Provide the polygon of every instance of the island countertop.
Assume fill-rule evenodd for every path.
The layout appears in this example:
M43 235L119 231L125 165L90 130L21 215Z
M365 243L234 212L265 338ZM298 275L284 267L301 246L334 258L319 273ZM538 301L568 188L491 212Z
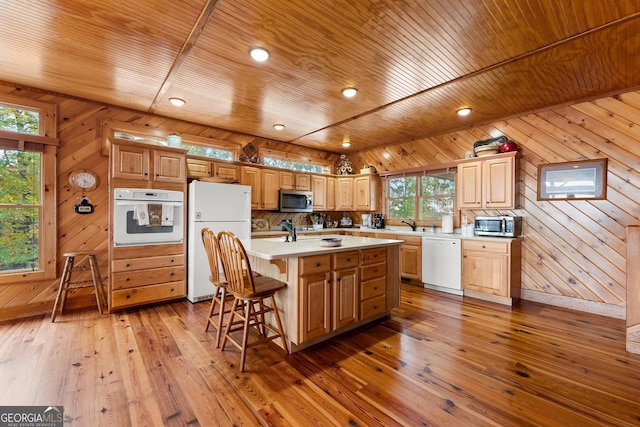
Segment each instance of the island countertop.
M377 238L369 237L360 237L340 235L316 235L312 236L298 236L297 242L285 242L284 237L254 239L243 241L247 255L254 256L266 260L270 260L338 252L384 246L398 245L404 242L402 240ZM320 245L323 238L337 238L341 239L342 245L335 247L325 247Z

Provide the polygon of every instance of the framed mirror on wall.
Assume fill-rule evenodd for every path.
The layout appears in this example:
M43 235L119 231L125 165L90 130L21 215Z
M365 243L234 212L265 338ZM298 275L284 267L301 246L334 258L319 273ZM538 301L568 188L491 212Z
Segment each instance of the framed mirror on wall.
M606 199L607 175L607 158L599 159L578 161L538 165L538 185L537 200L593 200Z

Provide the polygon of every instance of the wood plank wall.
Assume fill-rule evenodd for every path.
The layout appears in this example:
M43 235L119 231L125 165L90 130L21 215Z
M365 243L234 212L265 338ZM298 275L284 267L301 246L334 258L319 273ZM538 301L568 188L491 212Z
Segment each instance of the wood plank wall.
M431 164L450 162L463 157L476 140L504 134L516 141L521 154L519 171L520 209L465 212L471 219L475 214L484 215L508 214L522 216L525 239L523 244L522 273L523 298L621 318L625 317L626 261L626 227L640 223L640 92L636 91L509 119L462 131L363 152L353 158L354 164L372 164L380 171L397 170ZM541 164L605 157L609 159L607 178L607 199L595 201L537 201L537 166Z
M349 155L356 168L372 164L380 171L395 170L453 161L462 157L475 141L499 134L506 134L517 142L521 151L520 172L521 208L513 211L482 211L477 214L510 214L523 216L525 237L522 260L523 298L624 318L626 275L626 226L639 224L640 176L640 92L628 93L509 119L453 133ZM57 167L58 231L57 272L61 272L64 252L81 249L93 249L99 251L99 263L104 277L107 271L108 211L108 159L100 154L100 119L122 121L142 126L159 127L185 133L274 149L287 149L298 154L328 158L326 153L212 128L33 90L18 88L10 84L0 84L0 92L58 104L58 124L60 144ZM538 202L536 196L537 164L609 157L607 200ZM0 320L21 317L50 311L58 283L51 281L0 286ZM81 195L72 191L67 184L67 176L74 168L89 168L99 173L101 184L97 190L87 194L97 211L85 216L72 213ZM68 306L91 306L95 304L89 290L78 290Z

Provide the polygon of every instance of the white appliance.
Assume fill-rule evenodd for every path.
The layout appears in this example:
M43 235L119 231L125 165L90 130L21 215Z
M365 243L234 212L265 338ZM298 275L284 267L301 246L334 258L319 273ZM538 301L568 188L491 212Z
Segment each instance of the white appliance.
M462 240L453 238L422 237L422 279L424 287L457 295L463 295L461 278L462 246Z
M193 303L213 298L213 287L209 279L210 274L208 261L201 237L201 230L208 227L216 233L223 231L231 231L242 240L251 239L251 187L242 185L213 183L193 181L189 184L188 193L188 266L187 299Z
M113 238L114 246L130 246L141 245L182 243L184 236L184 193L180 191L137 188L114 188L113 222ZM148 210L150 205L165 209L164 213L168 214L167 209L171 210L168 221L164 221L164 225L160 224L146 224L139 219L141 210Z

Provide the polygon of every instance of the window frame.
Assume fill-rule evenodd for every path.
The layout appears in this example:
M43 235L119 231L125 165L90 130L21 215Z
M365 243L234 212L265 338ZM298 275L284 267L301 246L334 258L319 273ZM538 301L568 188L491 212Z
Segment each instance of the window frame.
M40 187L41 197L39 221L39 266L32 270L13 270L5 272L0 272L0 284L9 284L29 282L56 278L57 232L56 209L56 155L59 142L56 136L56 105L33 100L25 99L9 95L0 94L0 105L8 107L17 108L39 112L39 135L4 130L0 130L0 138L6 147L15 145L18 150L38 151L42 153L41 158L41 174Z
M432 220L420 220L420 214L421 202L424 197L422 194L422 183L421 177L425 175L435 175L443 173L454 173L454 179L453 207L454 221L454 226L459 226L459 214L460 210L457 204L457 167L448 165L437 165L432 167L409 170L398 172L388 172L384 174L384 184L383 188L385 221L389 225L404 225L401 219L391 219L389 213L390 204L389 189L389 180L396 178L405 178L414 177L416 180L416 193L413 197L414 203L414 217L409 219L415 220L417 226L424 227L431 225L441 226L442 219Z

